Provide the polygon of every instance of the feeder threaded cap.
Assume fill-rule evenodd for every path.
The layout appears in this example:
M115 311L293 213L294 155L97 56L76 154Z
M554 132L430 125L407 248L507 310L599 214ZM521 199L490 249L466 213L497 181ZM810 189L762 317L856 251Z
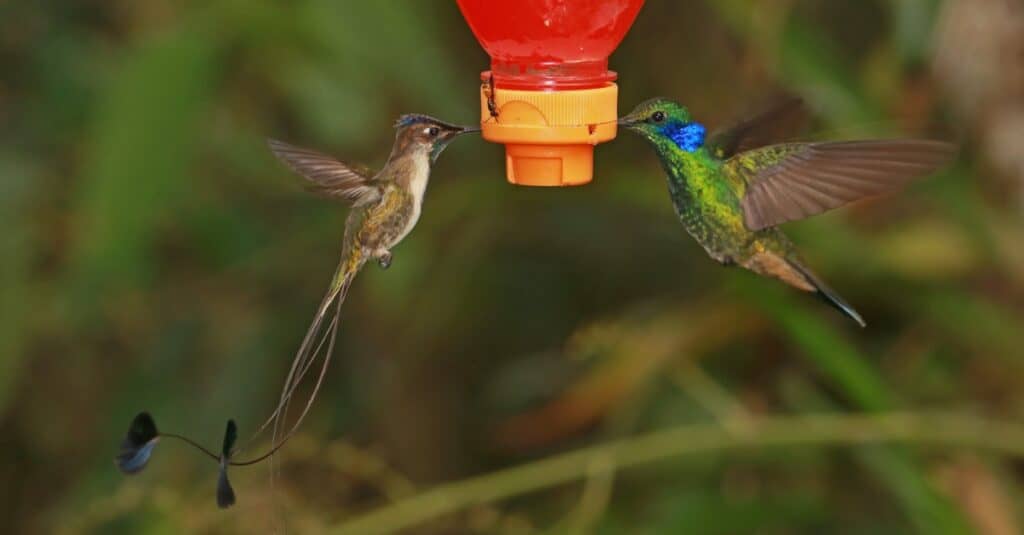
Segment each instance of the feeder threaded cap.
M589 89L531 91L499 88L490 92L487 82L481 86L481 125L483 138L489 141L505 144L507 178L510 183L527 186L571 186L589 183L593 176L593 145L615 139L616 130L618 85L610 82L601 87ZM492 117L488 105L488 92L492 93L499 117ZM484 80L489 79L489 73L484 73Z

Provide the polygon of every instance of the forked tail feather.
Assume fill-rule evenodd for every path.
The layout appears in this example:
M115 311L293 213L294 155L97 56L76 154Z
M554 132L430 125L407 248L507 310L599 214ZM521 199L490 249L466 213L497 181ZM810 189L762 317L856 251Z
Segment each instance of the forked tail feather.
M311 407L322 385L334 349L341 306L362 263L358 261L355 265L341 266L333 278L331 286L325 295L311 324L294 358L283 388L277 407L249 439L250 444L266 429L273 424L272 444L268 452L248 461L235 461L232 465L245 465L254 464L272 456L295 434ZM286 418L291 399L295 391L320 354L326 342L327 346L320 372L314 385L313 389L295 422L279 440L282 423ZM332 303L335 307L325 332L321 328Z

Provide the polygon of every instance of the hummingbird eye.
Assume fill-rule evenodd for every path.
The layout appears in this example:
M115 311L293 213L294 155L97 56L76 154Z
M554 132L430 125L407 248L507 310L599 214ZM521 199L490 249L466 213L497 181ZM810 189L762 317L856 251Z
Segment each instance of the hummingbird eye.
M439 128L437 127L430 127L424 131L431 137L436 137L439 133Z
M651 119L655 122L659 123L664 121L666 117L665 113L662 111L656 111L651 115Z

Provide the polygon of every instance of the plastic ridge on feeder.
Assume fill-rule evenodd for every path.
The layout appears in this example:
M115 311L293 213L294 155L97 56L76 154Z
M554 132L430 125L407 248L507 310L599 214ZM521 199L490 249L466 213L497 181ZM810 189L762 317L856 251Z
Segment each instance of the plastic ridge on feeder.
M505 144L507 179L513 184L531 186L569 186L586 184L593 179L593 146L616 137L617 97L616 73L608 70L608 58L622 40L643 5L643 0L563 0L557 3L546 0L458 0L459 7L476 37L491 58L491 70L483 72L480 96L482 136L489 141Z

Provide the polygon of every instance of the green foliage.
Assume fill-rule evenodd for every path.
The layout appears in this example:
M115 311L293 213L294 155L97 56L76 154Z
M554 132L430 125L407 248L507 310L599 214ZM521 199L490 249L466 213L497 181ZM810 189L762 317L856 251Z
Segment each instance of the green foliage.
M75 191L74 219L71 224L77 237L69 262L74 286L69 290L77 303L91 303L111 293L154 282L155 272L154 257L151 251L160 227L186 204L195 182L190 173L201 138L196 135L202 124L200 119L209 114L215 79L215 46L209 39L195 32L181 31L142 44L125 59L120 71L96 106L94 128L89 134L88 152L82 178Z

